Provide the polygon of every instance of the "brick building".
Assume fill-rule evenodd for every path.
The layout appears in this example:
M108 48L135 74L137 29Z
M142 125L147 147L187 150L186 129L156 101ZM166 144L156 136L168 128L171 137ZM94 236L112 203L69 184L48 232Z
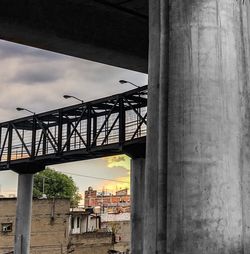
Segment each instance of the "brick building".
M31 242L30 254L64 254L68 253L83 254L104 254L114 248L113 235L111 232L99 232L100 225L100 220L98 216L75 209L74 211L70 210L70 201L67 199L34 199L32 209ZM12 253L14 244L16 204L16 198L0 198L0 254Z
M57 199L53 200L46 199L40 200L34 199L33 202L32 212L31 241L31 253L42 254L49 253L53 253L57 254L66 253L67 249L68 242L69 228L69 217L70 201L67 199ZM14 237L15 222L16 204L16 198L0 198L0 224L1 228L0 237L0 253L6 253L13 251Z
M91 187L89 187L88 190L85 191L85 196L84 201L85 207L94 207L98 206L103 207L108 207L112 206L125 205L130 206L130 196L127 189L125 189L117 191L115 195L110 194L112 193L107 193L103 192L99 193Z

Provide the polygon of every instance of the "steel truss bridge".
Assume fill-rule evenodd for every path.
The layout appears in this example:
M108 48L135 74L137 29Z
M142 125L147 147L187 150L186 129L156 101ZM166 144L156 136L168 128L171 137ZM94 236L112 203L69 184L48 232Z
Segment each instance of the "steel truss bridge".
M132 156L144 156L147 125L147 85L127 92L96 100L38 114L6 122L0 124L0 170L13 170L20 173L33 173L43 169L47 165L95 158L124 153Z

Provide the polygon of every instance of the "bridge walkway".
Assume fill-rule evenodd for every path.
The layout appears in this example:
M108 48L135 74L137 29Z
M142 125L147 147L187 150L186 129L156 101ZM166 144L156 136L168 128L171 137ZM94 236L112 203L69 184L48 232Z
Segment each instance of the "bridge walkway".
M145 152L145 145L147 125L147 85L139 88L131 90L127 92L75 105L25 117L6 122L0 124L0 170L13 170L19 173L27 171L30 173L41 170L44 166L59 163L89 159L124 153L136 156L142 156Z

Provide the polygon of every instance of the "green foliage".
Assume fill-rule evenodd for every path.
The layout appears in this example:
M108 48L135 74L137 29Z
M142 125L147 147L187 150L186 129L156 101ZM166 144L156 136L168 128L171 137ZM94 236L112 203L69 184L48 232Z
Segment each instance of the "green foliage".
M71 207L76 207L79 203L81 199L81 195L80 195L78 187L75 184L72 178L62 173L61 173L49 168L46 168L45 170L35 174L34 181L33 193L33 197L40 198L42 197L43 191L43 184L44 186L44 195L45 193L48 198L69 198L71 202Z

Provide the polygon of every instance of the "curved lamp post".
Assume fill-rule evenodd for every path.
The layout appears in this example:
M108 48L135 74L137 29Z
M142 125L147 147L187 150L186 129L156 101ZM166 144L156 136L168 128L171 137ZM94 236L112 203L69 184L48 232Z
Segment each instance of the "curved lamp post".
M70 95L64 95L62 96L66 99L72 98L77 100L81 102L82 103L84 103L84 101L74 96Z
M138 88L141 87L129 81L125 80L119 80L119 83L122 84L127 84L127 83L132 85Z
M28 109L20 107L17 107L16 110L19 111L26 111L35 115L36 113Z

